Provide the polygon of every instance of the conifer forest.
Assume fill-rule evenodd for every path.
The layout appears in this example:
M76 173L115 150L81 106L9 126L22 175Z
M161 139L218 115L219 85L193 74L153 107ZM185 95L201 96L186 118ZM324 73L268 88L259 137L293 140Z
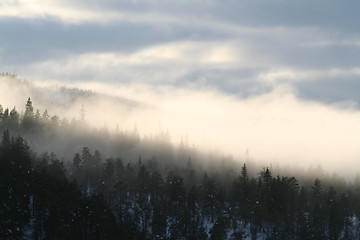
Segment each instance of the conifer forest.
M304 0L298 1L270 0L0 0L0 240L360 240L360 0Z
M220 240L224 239L245 240L351 240L360 239L360 181L348 182L319 176L279 174L269 166L256 167L252 162L233 162L222 159L203 161L207 156L199 153L192 147L184 143L177 147L164 140L140 138L136 131L119 131L111 132L105 129L95 129L88 126L82 116L71 121L50 115L51 109L38 110L30 98L24 99L25 111L21 112L0 106L0 128L2 136L0 143L0 239L55 239L81 239L85 240L106 239L136 240L157 239ZM60 157L48 146L56 146L59 151L69 151Z

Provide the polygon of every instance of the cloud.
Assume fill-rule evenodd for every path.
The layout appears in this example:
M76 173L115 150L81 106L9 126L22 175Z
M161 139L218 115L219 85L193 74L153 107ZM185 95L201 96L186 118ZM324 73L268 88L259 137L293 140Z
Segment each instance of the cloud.
M84 24L88 23L95 24L130 23L150 25L156 28L162 28L163 25L175 27L181 26L193 29L207 29L219 33L219 32L234 36L246 34L268 36L268 35L280 37L285 36L294 36L294 34L300 36L309 32L316 33L319 29L315 27L303 26L294 27L283 24L270 26L270 25L265 26L247 23L241 24L241 19L228 19L224 13L217 14L217 10L227 11L235 9L247 12L255 8L257 4L252 5L240 4L230 1L223 4L216 1L172 1L170 5L167 1L156 0L158 1L119 1L115 3L115 1L71 1L49 0L45 2L40 0L8 0L0 2L0 16L27 19L41 19L45 20L54 19L58 20L66 24Z
M244 153L248 148L252 159L269 164L280 163L282 167L286 165L304 167L321 165L326 171L335 171L349 178L354 175L359 167L358 161L360 154L358 143L360 139L360 111L350 107L327 105L319 102L302 100L297 97L292 88L285 86L279 86L270 92L245 98L241 98L207 87L195 87L179 88L161 85L150 85L145 83L109 84L94 82L78 82L68 83L66 87L73 87L95 91L100 94L87 99L78 98L64 108L56 106L55 102L63 103L62 99L66 99L66 92L58 92L53 84L63 85L63 83L54 81L50 82L39 81L34 84L41 87L41 91L50 93L39 99L40 93L33 97L34 107L48 108L51 114L56 114L70 118L77 117L80 108L83 103L87 112L86 117L94 126L101 127L105 124L112 130L118 123L121 129L133 129L136 125L142 136L154 136L160 127L169 131L173 142L176 144L187 135L190 143L194 143L197 148L209 151L217 150L221 152L233 154L236 159L243 159ZM11 96L2 92L0 102L21 99L29 93L17 87L15 91L1 87L2 91L8 91ZM109 95L113 98L103 97Z
M327 170L336 171L342 174L355 174L354 169L358 169L360 152L357 144L360 140L360 112L351 108L347 109L342 105L342 109L312 101L300 100L288 87L279 87L269 93L244 99L233 96L208 88L194 88L190 89L167 87L155 87L144 84L138 85L130 84L116 87L99 84L84 83L77 86L96 90L106 93L112 92L118 96L148 104L151 108L138 109L126 114L125 120L119 116L123 124L129 127L135 123L143 134L153 134L159 125L169 130L174 142L179 142L182 136L186 136L200 148L210 150L218 149L225 152L234 154L238 158L242 158L245 149L249 149L252 156L257 160L269 163L278 161L283 165L315 166L319 164ZM112 114L105 119L117 119L116 114ZM96 115L105 114L102 109Z
M173 83L187 78L191 82L191 75L199 71L203 73L209 70L220 71L230 71L241 68L255 68L265 64L260 61L251 61L254 57L249 55L246 45L240 42L206 41L208 42L192 41L183 41L151 46L132 53L110 52L98 52L75 55L68 56L36 63L23 67L23 74L29 78L36 79L52 79L68 81L75 80L100 80L114 82L152 82Z
M12 1L0 2L0 16L34 20L41 19L47 20L51 19L60 21L67 24L75 24L94 23L107 24L113 22L122 22L145 23L154 24L162 22L177 22L176 18L170 15L147 12L140 13L129 9L122 10L121 8L115 9L106 8L101 4L94 1L90 2L86 1L67 1L51 0L47 1L35 0L31 1L27 0L16 0Z
M121 18L120 14L112 12L107 12L105 15L102 11L96 12L90 9L81 7L77 7L72 4L69 5L64 2L53 0L45 1L33 0L35 1L23 0L17 0L11 1L2 1L0 11L0 16L7 17L15 17L27 19L36 19L53 18L58 19L65 22L72 23L77 23L91 21L101 22L105 22L110 21L117 18Z
M261 74L258 76L258 80L271 84L276 85L286 82L295 82L310 81L336 78L340 78L345 79L351 77L360 77L360 68L343 69L335 68L323 70L313 70L303 69L305 70L298 69L276 70Z
M57 61L65 64L69 62L91 65L85 58L98 59L107 63L110 68L121 62L128 66L143 65L148 61L147 67L156 65L155 62L180 63L184 66L184 59L195 66L200 66L193 59L199 60L199 57L190 55L202 54L201 63L218 64L218 68L258 68L262 72L260 78L272 78L275 72L287 71L290 78L299 78L299 73L293 76L291 72L302 68L307 71L317 67L328 68L349 68L348 63L358 61L358 55L354 54L350 57L343 51L339 54L332 43L341 43L356 46L358 36L352 32L342 33L340 29L324 28L316 24L287 24L287 21L274 21L268 20L268 24L261 24L252 18L250 12L259 13L257 7L266 7L277 13L283 8L279 2L274 5L261 1L252 4L239 2L228 1L222 4L216 1L174 1L170 4L166 1L98 1L66 1L50 0L45 2L39 0L1 1L0 15L4 18L11 17L29 20L21 26L23 32L27 32L20 37L29 39L25 48L22 39L16 39L15 31L7 30L2 45L7 46L5 52L7 59L16 65L23 60L30 64L24 68L29 68L35 65L34 61L47 59L44 63L55 65ZM150 75L166 78L174 75L160 73L159 69L154 69ZM177 64L175 70L182 71L174 76L184 76L187 69L181 69ZM125 37L132 29L137 32L130 37ZM10 26L13 22L8 20L3 27ZM11 69L19 69L16 73L26 72L20 67ZM324 52L324 43L330 45ZM40 19L40 26L33 23ZM124 69L124 75L132 75ZM237 11L245 13L243 18ZM285 14L281 18L290 17ZM259 22L265 21L260 17ZM226 13L232 15L227 18ZM103 40L99 37L104 34ZM213 52L206 53L207 49Z
M153 45L131 52L93 52L81 54L63 56L22 66L18 72L31 80L54 80L66 82L77 81L101 81L109 83L131 83L163 84L183 87L190 86L204 86L216 88L244 95L266 92L279 86L287 84L295 88L301 85L304 90L304 84L309 84L313 82L318 82L325 93L330 88L332 93L331 85L335 82L358 78L360 74L360 68L354 67L307 68L307 67L298 68L294 66L283 64L276 58L272 59L269 54L257 50L246 41L232 40L226 41L220 40L212 41L180 41ZM341 94L341 99L337 98L337 94L332 101L356 101L356 97L352 94ZM314 99L321 99L322 94L318 93L319 98ZM307 93L301 93L303 97Z

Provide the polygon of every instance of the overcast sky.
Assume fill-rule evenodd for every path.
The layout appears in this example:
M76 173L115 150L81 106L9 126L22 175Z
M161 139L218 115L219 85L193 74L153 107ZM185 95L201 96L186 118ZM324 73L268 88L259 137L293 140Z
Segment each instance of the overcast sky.
M119 105L99 100L92 103L93 123L115 126L119 122L124 129L136 125L145 134L151 133L160 125L169 130L176 141L188 134L196 145L219 149L241 156L248 148L256 159L297 164L301 162L312 165L320 164L331 171L336 170L344 174L354 175L359 170L360 148L360 19L359 14L360 0L338 1L331 0L301 1L277 0L67 0L0 0L0 71L13 73L27 80L45 85L54 83L89 89L145 103L153 108L125 110ZM5 106L19 106L13 99L23 102L23 94L19 89L18 94L7 86L0 86L0 99ZM78 115L79 105L74 105L69 110L67 116ZM34 103L42 107L40 102L34 97Z
M299 97L306 99L314 99L328 103L345 102L360 103L360 97L360 18L358 13L360 2L356 0L348 1L320 0L316 1L260 0L244 1L230 0L60 0L1 0L0 5L0 71L11 72L31 81L42 80L53 80L66 82L95 81L121 84L126 83L144 83L152 85L166 85L191 88L208 87L243 97L264 93L280 85L287 84L294 89Z

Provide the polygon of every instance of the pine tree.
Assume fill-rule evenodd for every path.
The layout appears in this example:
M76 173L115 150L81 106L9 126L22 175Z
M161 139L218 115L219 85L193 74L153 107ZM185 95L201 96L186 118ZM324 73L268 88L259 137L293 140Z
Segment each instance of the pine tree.
M241 180L244 184L245 183L249 182L249 178L248 171L246 164L244 163L241 170Z
M25 106L25 115L23 115L27 118L33 118L34 114L34 109L32 105L32 101L31 101L30 97L29 97Z
M140 221L141 225L141 230L144 234L145 239L146 237L147 229L149 224L151 212L150 214L150 205L149 198L150 190L149 186L150 178L149 174L146 169L147 168L143 165L142 164L138 173L136 180L136 200L138 208Z
M9 124L10 126L9 121L10 123L9 116L9 110L7 107L4 111L4 113L2 115L2 124L3 130L9 129Z
M22 120L22 124L23 128L27 131L32 130L32 129L34 126L34 110L31 99L29 97L25 106L25 112Z
M200 187L200 199L203 204L203 211L204 215L210 217L211 221L214 221L215 217L215 206L216 190L214 181L206 174L204 174Z
M321 204L323 195L322 191L321 182L318 178L316 178L312 187L312 205Z
M103 178L107 184L111 184L113 182L114 178L115 168L114 163L112 159L107 159L104 164L104 174Z
M14 131L18 130L19 124L19 115L15 107L10 111L9 117L10 125L9 127Z
M152 218L152 229L153 239L165 239L166 233L166 210L164 207L165 203L164 194L164 183L162 178L160 174L156 171L151 175L150 179L150 183L149 185L151 196L151 202L153 211Z
M173 172L169 172L166 179L167 203L168 203L167 207L167 214L170 220L168 225L171 239L179 239L183 235L184 231L184 221L183 214L185 210L185 191L183 178L177 175Z
M325 238L324 219L323 210L323 206L322 202L323 198L323 194L321 185L321 181L317 178L316 178L312 187L312 207L310 211L308 220L309 224L309 235L313 238L311 239L316 239L321 240Z
M76 168L74 169L81 167L82 165L82 160L80 156L80 154L76 153L73 159L73 168Z

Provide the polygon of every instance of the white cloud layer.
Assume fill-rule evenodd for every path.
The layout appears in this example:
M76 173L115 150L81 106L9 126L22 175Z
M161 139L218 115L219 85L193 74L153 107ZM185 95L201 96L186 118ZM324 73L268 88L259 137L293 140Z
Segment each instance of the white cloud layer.
M323 70L306 70L308 69L302 70L298 69L278 70L267 72L269 73L260 74L258 80L277 85L280 83L288 82L307 81L311 81L324 79L339 78L360 77L360 66L359 68L343 69L334 68Z
M238 69L240 65L243 68L255 68L260 67L267 63L259 61L251 61L253 58L248 52L245 45L240 42L219 42L215 41L201 42L185 41L159 45L149 47L130 54L109 52L93 53L89 53L69 56L65 58L47 60L43 62L36 63L24 68L25 70L23 74L29 77L33 76L34 80L39 78L45 80L53 79L58 80L64 79L105 80L111 78L115 81L153 82L166 83L176 82L185 78L197 71L205 71L213 69L222 71Z
M155 88L147 85L128 85L116 87L110 86L95 84L79 84L79 86L107 93L111 92L117 95L154 106L154 108L139 109L127 115L126 119L116 114L104 117L108 119L122 119L124 124L131 128L135 122L142 133L153 134L160 124L164 129L168 129L176 143L182 136L188 136L197 146L210 150L219 149L227 153L232 153L238 158L242 158L247 148L255 159L269 163L279 162L282 166L289 165L307 167L311 165L315 167L319 164L328 171L335 171L345 176L352 176L359 167L360 151L358 145L360 141L360 112L353 109L342 109L325 105L315 102L299 100L288 88L279 87L270 93L245 99L240 99L233 96L227 96L220 92L209 89L178 89L166 87ZM105 112L100 106L96 115L99 116Z
M94 125L101 127L105 124L112 129L118 124L123 129L132 129L135 125L144 136L155 135L159 128L169 130L173 141L177 143L186 136L199 148L212 151L217 150L232 154L238 159L243 159L244 153L248 148L253 159L264 162L268 164L277 162L283 165L305 167L321 165L326 171L336 172L350 179L359 169L360 150L358 146L360 139L360 111L351 108L339 107L322 104L318 102L301 100L294 94L291 88L285 87L279 87L269 93L248 98L240 98L207 88L179 88L160 86L156 87L146 84L126 84L110 85L96 82L80 83L69 83L67 87L78 87L140 103L136 105L128 106L119 102L115 99L99 98L84 102L80 99L64 109L53 106L47 106L47 102L53 101L56 95L59 102L63 101L62 94L58 95L52 86L57 82L41 82L35 83L44 87L44 91L50 91L49 100L33 97L34 105L42 109L47 108L51 109L51 114L55 113L70 118L77 117L82 103L88 109L86 117ZM18 101L29 94L25 89L7 90L6 86L1 86L2 92L0 99L1 103L21 105ZM17 98L7 96L7 91Z
M46 1L32 0L5 0L0 3L0 16L7 17L15 17L27 19L55 18L65 22L74 23L86 22L87 21L105 22L113 20L117 18L121 18L120 14L108 12L105 15L103 11L96 12L91 9L81 6L76 7L76 5L72 4L69 5L69 2L65 1L50 0Z
M131 53L113 52L95 52L56 58L34 63L28 66L23 66L21 73L29 79L36 80L78 81L99 81L119 83L134 82L138 83L171 84L180 83L207 84L207 73L211 72L214 76L228 73L224 79L218 78L218 84L234 81L239 83L243 81L252 82L253 85L268 86L275 88L284 84L292 85L301 82L309 82L330 79L354 79L360 76L360 67L346 68L312 69L304 68L295 68L281 64L276 61L253 50L252 46L245 42L239 41L182 41L151 46ZM240 69L254 71L253 76L234 75L232 72Z
M181 24L185 23L189 24L192 22L191 15L189 15L184 18L172 14L168 14L157 7L161 5L163 1L143 1L139 2L135 1L119 1L116 3L112 1L84 1L50 0L46 1L38 0L5 0L0 3L0 16L5 17L11 17L27 19L55 19L68 24L98 23L105 24L113 22L125 22L149 24L151 25L164 23ZM173 5L182 5L180 1L175 1ZM175 9L171 7L169 8L172 12ZM205 20L201 24L207 25ZM150 7L147 11L144 6Z

